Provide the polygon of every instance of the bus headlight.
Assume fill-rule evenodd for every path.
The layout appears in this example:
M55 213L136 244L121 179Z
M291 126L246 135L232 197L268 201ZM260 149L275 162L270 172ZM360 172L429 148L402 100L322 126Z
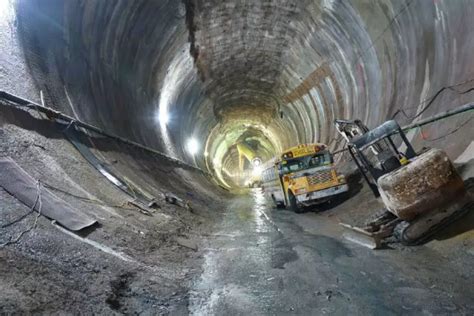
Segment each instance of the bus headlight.
M341 183L345 183L346 181L344 176L343 175L339 175L338 178L338 182Z

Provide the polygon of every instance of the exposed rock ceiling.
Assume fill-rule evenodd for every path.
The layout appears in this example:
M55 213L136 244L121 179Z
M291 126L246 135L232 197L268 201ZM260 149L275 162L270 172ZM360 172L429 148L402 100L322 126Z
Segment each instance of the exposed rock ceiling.
M282 72L284 63L284 56L296 33L290 22L297 19L306 1L267 0L263 1L241 1L229 2L216 0L212 1L201 1L195 2L193 13L189 18L194 30L193 54L207 93L215 103L215 113L219 114L223 108L228 108L234 106L255 106L259 107L275 105L274 98L277 94L280 76Z

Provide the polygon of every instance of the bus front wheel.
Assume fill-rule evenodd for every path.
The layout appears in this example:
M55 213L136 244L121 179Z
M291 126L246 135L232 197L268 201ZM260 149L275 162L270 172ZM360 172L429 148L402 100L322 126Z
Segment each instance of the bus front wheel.
M272 194L271 193L271 197L276 208L279 209L286 207L283 205L285 204L280 201L277 201L274 195Z
M288 193L289 204L290 210L296 213L300 213L301 211L298 207L297 203L296 198L292 192L290 190Z

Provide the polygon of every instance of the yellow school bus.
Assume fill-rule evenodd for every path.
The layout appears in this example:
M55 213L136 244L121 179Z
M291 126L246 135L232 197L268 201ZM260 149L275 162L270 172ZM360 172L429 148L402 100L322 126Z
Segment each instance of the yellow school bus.
M269 195L277 206L285 206L298 213L302 206L307 206L324 202L336 195L348 191L348 186L345 177L336 171L331 153L324 144L317 143L315 144L303 144L284 151L282 155L264 164L262 174L262 186L266 194Z

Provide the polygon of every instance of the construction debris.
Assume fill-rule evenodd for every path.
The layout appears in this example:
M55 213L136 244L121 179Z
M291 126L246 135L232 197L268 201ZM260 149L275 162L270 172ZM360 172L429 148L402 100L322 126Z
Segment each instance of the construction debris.
M198 249L198 247L196 243L191 240L181 237L176 237L175 239L178 245L179 245L186 248L190 249L194 251L197 251Z
M127 203L138 208L140 212L148 216L152 216L152 215L155 211L152 209L141 204L139 201L135 200L131 200L127 202Z
M72 231L78 231L91 226L98 222L79 211L60 198L43 187L38 188L37 183L39 181L33 178L13 160L7 156L0 159L0 186L24 204L38 212L41 206L41 214L51 219L55 220L63 226ZM41 205L36 203L38 195L38 189L41 195Z
M166 193L165 196L165 201L170 204L176 205L184 208L190 211L191 212L193 212L193 210L189 202L189 201L182 199L171 193Z

